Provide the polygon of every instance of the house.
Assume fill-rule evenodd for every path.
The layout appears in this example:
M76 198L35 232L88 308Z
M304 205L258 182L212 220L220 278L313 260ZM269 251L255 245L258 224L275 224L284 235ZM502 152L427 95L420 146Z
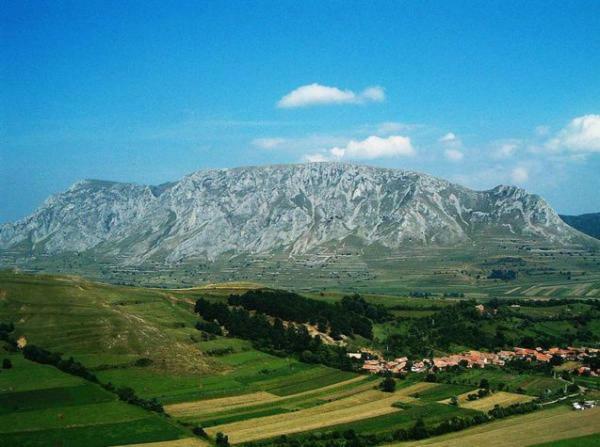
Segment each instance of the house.
M424 361L423 363L422 361L420 362L414 362L412 368L411 366L411 371L419 373L425 371L427 368L427 366Z

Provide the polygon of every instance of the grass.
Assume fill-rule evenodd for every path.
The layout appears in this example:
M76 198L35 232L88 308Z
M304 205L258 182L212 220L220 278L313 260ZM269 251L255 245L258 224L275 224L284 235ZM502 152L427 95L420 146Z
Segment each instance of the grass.
M499 391L483 398L472 401L467 401L460 404L462 408L464 408L487 412L492 409L497 405L505 407L515 404L528 402L534 399L533 397L520 394L511 393Z
M530 395L539 395L547 388L562 389L562 382L536 374L513 374L491 368L471 370L453 378L458 384L439 384L398 381L397 390L392 396L373 389L379 378L363 376L274 356L254 350L249 342L222 337L203 342L194 326L197 317L192 311L194 299L200 294L221 302L232 291L239 293L252 284L231 284L221 287L163 290L98 284L75 277L35 276L0 272L0 321L15 321L17 335L24 335L29 342L74 357L92 369L101 381L133 388L141 398L159 398L173 418L164 418L116 400L114 396L95 385L63 373L52 367L28 362L17 354L7 354L15 367L0 372L0 437L2 445L36 445L92 446L155 442L174 447L190 434L176 425L176 421L202 425L211 435L223 430L236 443L288 434L315 431L353 429L362 433L388 433L396 429L410 427L419 416L429 424L435 424L449 417L476 414L478 409L485 411L495 402L508 403L528 396L497 393L473 404L485 406L469 408L464 404L456 407L436 402L475 390L484 376L493 386L504 382L510 391L522 386ZM405 305L415 310L395 311L401 319L420 318L431 312L419 306L446 306L451 300L439 298L427 299L393 296L382 289L377 293L368 295L367 300L388 306ZM533 330L550 334L564 331L560 321L532 325ZM326 301L340 300L344 291L322 293L308 292ZM402 322L397 327L376 324L375 333L382 335L389 331L403 331ZM139 358L151 358L152 364L146 367L133 366ZM218 349L231 349L224 355L205 354ZM400 401L408 404L402 410L392 405ZM445 282L440 279L431 285L440 289ZM479 293L473 288L469 296Z
M412 396L416 393L438 388L438 384L420 382L420 383L403 382L399 383L399 387L395 393L386 393L373 389L371 379L364 385L371 385L367 388L358 389L356 393L344 394L334 388L329 389L332 393L315 392L312 396L306 396L311 406L307 408L289 407L290 401L297 398L292 396L288 401L284 400L278 401L273 408L278 410L275 414L262 417L244 418L236 422L222 424L208 428L208 432L213 435L220 431L229 435L232 442L237 443L273 437L284 434L327 429L332 426L352 426L359 425L364 421L397 413L402 411L392 405L397 402L419 402ZM292 412L283 412L285 408L297 410ZM315 402L315 398L320 398L320 402ZM452 410L441 410L445 413Z
M600 433L590 435L568 439L559 440L541 444L536 444L535 447L595 447L600 445Z
M20 392L39 389L41 387L49 388L82 385L86 382L82 379L68 375L61 372L51 366L35 364L26 360L19 354L3 354L1 358L9 358L13 365L13 369L3 370L0 374L0 393L13 392Z
M420 392L418 396L420 400L429 401L438 401L462 394L468 392L472 392L474 391L472 386L463 385L447 384L437 384L437 386L431 388L424 391Z
M110 393L95 385L89 384L84 384L75 386L49 388L0 394L0 414L12 413L13 412L31 410L38 410L48 408L80 405L106 402L115 400L114 394Z
M228 435L232 443L238 443L277 436L283 434L288 434L317 429L332 425L340 424L393 412L399 411L391 405L399 399L394 395L387 395L379 391L371 390L353 396L328 403L315 407L290 413L280 414L211 427L206 430L209 434L214 435L218 432L223 432Z
M377 417L361 419L348 424L339 425L328 427L328 431L343 431L351 429L358 433L365 434L388 434L399 429L408 429L414 425L416 420L420 418L428 425L436 425L447 419L458 416L472 416L478 413L477 411L465 409L453 406L431 402L421 404L418 402L412 402L406 410L396 412Z
M0 433L0 438L4 445L26 447L46 447L50 445L65 447L104 447L112 445L153 442L158 441L169 441L183 436L180 429L156 416L132 420L104 424L100 423L86 426L77 426L66 428L40 429L6 433Z
M42 365L26 360L19 354L9 354L13 367L0 373L0 444L4 445L33 446L59 445L64 446L104 446L109 443L113 444L162 440L170 440L182 437L184 432L167 419L117 400L116 396L97 385L69 375L47 365Z
M186 411L185 415L179 416L178 419L207 427L271 415L306 409L355 395L370 390L374 389L374 381L372 377L362 376L353 379L324 387L287 396L276 396L275 398L258 403L246 403L242 401L236 406L222 407L217 404L212 405L212 411L200 401L198 411ZM215 399L203 402L209 403ZM167 411L171 410L168 406Z
M127 444L127 447L204 447L210 445L204 441L197 438L185 438L183 439L147 443L139 444ZM119 447L126 447L124 446L116 446Z
M0 321L13 321L16 327L15 336L25 336L30 343L77 358L81 355L83 363L93 367L104 364L119 365L143 357L151 358L156 364L172 372L184 372L197 373L222 369L217 362L203 354L190 337L199 332L193 328L197 317L191 312L192 304L165 291L117 286L95 283L77 277L37 276L4 272L0 272L0 287L4 295L0 303Z
M477 426L458 432L418 441L392 444L396 447L430 446L435 447L478 447L484 445L491 445L499 447L519 447L593 434L600 433L600 408L578 412L573 411L566 406L558 406L550 409L539 411L525 415L512 417Z
M541 396L547 390L555 391L564 388L564 383L557 379L547 376L531 373L525 373L519 374L497 368L488 367L483 369L470 369L461 373L452 374L451 379L455 382L468 385L479 386L481 379L485 378L488 380L492 388L498 389L502 384L505 385L507 391L516 392L519 388L523 389L525 393L535 396Z
M356 374L344 372L323 366L305 364L293 359L276 357L253 350L219 357L219 360L230 368L229 372L214 375L166 374L158 370L145 368L130 368L101 371L96 373L102 382L110 382L119 386L130 386L141 396L147 398L156 398L166 404L232 396L260 391L265 391L281 396L288 395L319 388L356 377Z

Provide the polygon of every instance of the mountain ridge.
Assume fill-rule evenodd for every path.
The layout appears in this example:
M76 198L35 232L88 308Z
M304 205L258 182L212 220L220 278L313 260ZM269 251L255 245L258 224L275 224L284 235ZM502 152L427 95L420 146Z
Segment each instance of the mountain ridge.
M540 238L555 244L593 244L593 240L566 225L552 208L540 197L515 186L501 185L486 191L477 191L420 172L333 162L200 170L184 176L181 180L154 186L91 179L78 181L65 191L51 196L31 215L18 221L0 226L0 250L17 250L25 255L91 251L125 259L127 263L138 264L150 259L171 262L197 258L211 261L236 253L264 253L275 252L306 253L350 238L363 246L378 244L392 250L402 249L406 245L451 246L501 235L516 238Z

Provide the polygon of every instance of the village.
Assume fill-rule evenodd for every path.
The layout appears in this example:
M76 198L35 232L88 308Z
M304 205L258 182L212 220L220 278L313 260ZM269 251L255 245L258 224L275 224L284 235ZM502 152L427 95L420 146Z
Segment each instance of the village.
M565 349L556 347L545 350L540 347L533 349L518 347L514 347L513 350L502 350L495 353L471 350L462 353L445 356L428 358L412 362L406 357L402 357L391 360L386 360L376 353L368 351L347 354L351 358L363 360L362 370L374 374L402 374L408 372L419 373L429 371L442 371L453 367L476 368L484 368L491 365L501 367L511 360L520 359L528 361L536 361L542 363L550 363L554 357L562 361L578 361L583 363L571 372L579 375L600 376L600 370L592 370L589 366L585 366L585 360L592 355L597 355L600 349L581 347L569 347Z

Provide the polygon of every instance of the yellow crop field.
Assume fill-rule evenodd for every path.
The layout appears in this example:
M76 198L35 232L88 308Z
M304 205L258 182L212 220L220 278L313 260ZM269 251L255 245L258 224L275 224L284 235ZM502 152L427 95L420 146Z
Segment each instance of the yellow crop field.
M180 403L165 406L164 409L170 415L178 417L195 415L200 415L217 411L223 411L238 407L263 403L279 400L281 398L268 392L258 392L229 397L196 401Z
M290 413L280 414L211 427L206 429L209 434L214 436L217 432L222 432L228 435L231 443L238 443L273 437L284 434L296 433L378 416L401 410L392 407L392 403L402 400L415 400L407 396L424 389L423 384L417 384L400 390L396 393L390 394L375 390L369 390L344 398L315 407Z
M165 411L172 416L177 417L197 417L215 413L257 405L265 403L280 402L283 404L301 397L314 395L318 394L320 398L328 400L334 400L361 392L373 388L373 383L367 380L369 376L357 376L357 377L322 387L316 390L310 390L286 396L279 396L263 391L228 397L195 401L186 402L168 405L164 407ZM350 389L345 389L346 386L362 381L366 383Z
M518 447L529 446L542 443L600 433L600 408L593 409L577 412L566 406L561 406L550 409L539 411L521 416L517 416L474 427L466 430L419 441L393 444L387 447L415 447L419 446L442 447L478 447L484 445L488 445L496 447Z
M153 442L149 443L135 444L128 444L126 447L208 447L209 444L197 438L184 438L186 439L181 439L169 441ZM124 447L126 446L118 446L120 447Z
M501 392L496 392L484 398L473 401L464 401L460 403L460 407L486 412L494 408L495 404L502 407L506 407L518 403L528 402L534 399L534 397L520 394L505 392L499 391Z

